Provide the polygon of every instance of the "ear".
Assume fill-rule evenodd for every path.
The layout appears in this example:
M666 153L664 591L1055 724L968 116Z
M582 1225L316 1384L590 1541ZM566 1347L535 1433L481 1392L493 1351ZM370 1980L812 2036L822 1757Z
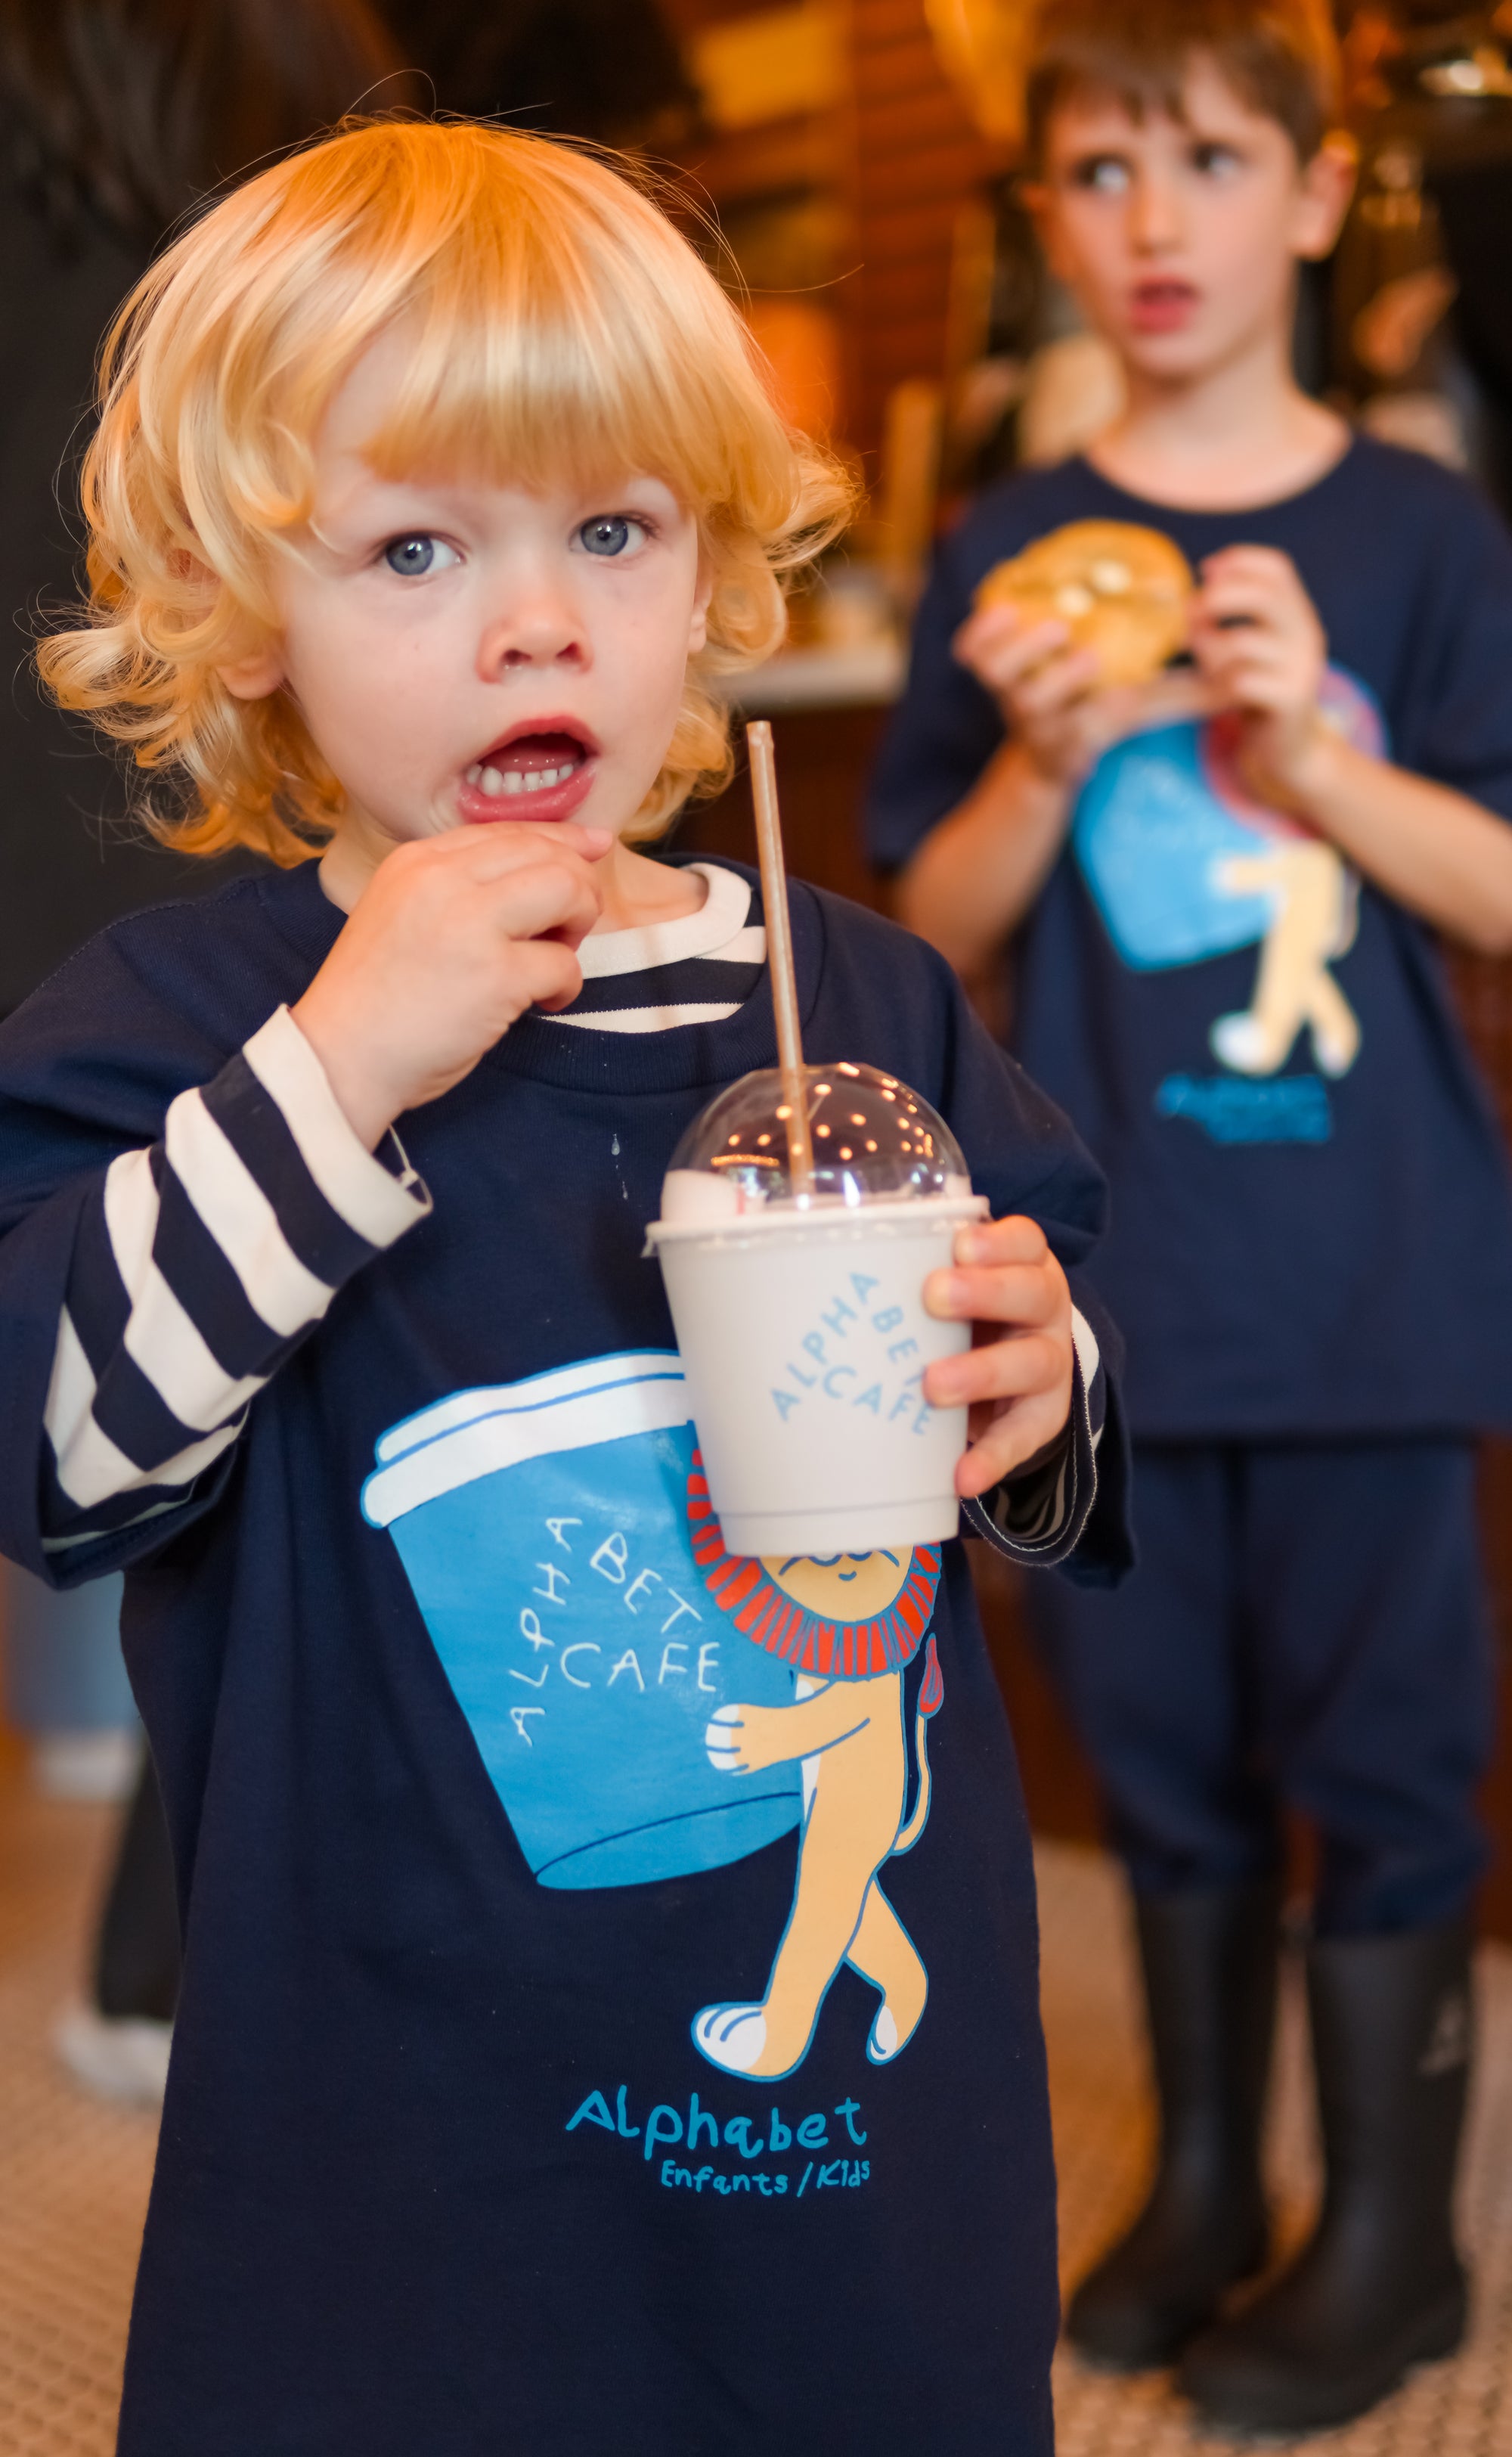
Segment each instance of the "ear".
M1293 243L1296 254L1303 260L1320 260L1332 253L1354 193L1358 171L1359 150L1350 134L1338 130L1327 135L1315 156L1300 171L1293 217Z
M235 697L250 701L270 697L287 679L282 657L276 647L271 644L261 650L215 669L218 677Z
M1069 283L1070 276L1059 242L1060 237L1053 188L1044 179L1021 178L1016 184L1015 194L1032 219L1042 253L1051 271L1061 280Z

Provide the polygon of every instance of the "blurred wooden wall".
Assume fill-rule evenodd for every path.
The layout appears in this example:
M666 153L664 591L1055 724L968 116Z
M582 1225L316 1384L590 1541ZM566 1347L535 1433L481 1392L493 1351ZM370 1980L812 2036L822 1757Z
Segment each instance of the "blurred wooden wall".
M921 0L806 0L832 15L844 72L831 106L741 129L712 130L684 152L681 165L727 219L757 198L791 196L807 188L831 194L845 222L833 279L820 296L840 322L847 365L845 430L874 476L887 399L896 384L913 379L939 380L945 372L950 333L952 262L960 216L1005 163L1003 155L977 133L960 97L939 63ZM708 30L766 23L778 42L792 0L756 7L748 0L663 0L670 20L694 53Z
M950 329L952 257L961 211L1004 166L1003 155L979 134L938 61L921 0L849 0L849 52L853 83L846 138L849 201L859 271L842 289L851 369L850 439L874 465L887 399L895 384L913 378L940 379L946 371Z

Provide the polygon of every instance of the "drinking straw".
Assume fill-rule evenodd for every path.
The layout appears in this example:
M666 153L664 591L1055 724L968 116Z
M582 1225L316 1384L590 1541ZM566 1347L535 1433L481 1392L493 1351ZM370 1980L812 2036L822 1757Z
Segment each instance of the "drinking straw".
M776 784L772 731L768 721L755 720L746 729L766 936L792 1191L800 1198L812 1196L813 1164L784 856Z

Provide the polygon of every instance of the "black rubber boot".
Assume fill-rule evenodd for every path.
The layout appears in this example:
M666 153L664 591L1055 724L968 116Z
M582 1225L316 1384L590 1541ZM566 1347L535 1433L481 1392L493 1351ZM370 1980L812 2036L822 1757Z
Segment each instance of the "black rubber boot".
M1308 1985L1327 2185L1318 2228L1297 2261L1246 2312L1206 2333L1187 2353L1177 2384L1212 2421L1241 2430L1299 2434L1345 2423L1376 2404L1416 2362L1449 2355L1463 2336L1468 2290L1452 2234L1452 2192L1466 2096L1471 2027L1468 1923L1315 1946L1309 1955Z
M1226 2288L1264 2265L1269 2228L1259 2166L1260 2137L1274 2028L1278 1936L1279 1889L1269 1884L1138 1898L1135 1909L1160 2125L1159 2163L1149 2199L1133 2228L1075 2291L1067 2315L1067 2336L1094 2362L1128 2370L1163 2366L1211 2320Z

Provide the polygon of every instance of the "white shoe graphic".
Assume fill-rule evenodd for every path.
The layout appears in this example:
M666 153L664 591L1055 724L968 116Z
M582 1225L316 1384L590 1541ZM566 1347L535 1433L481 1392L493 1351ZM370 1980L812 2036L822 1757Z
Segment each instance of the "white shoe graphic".
M888 2063L897 2054L901 2044L895 2017L885 2003L875 2017L868 2043L867 2052L869 2061L878 2065Z
M691 2029L695 2044L709 2061L731 2073L749 2073L761 2057L766 2043L766 2024L764 2010L759 2004L724 2004L706 2008L696 2016Z
M1250 1012L1242 1011L1220 1017L1210 1029L1210 1044L1220 1063L1236 1072L1253 1076L1272 1074L1286 1053L1277 1049L1272 1037Z

